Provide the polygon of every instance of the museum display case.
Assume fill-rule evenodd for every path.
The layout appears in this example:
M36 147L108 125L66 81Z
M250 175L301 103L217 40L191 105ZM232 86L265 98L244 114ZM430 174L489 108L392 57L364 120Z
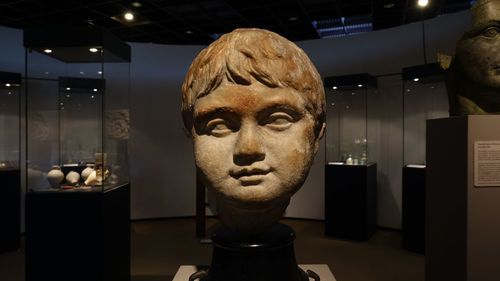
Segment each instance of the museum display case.
M2 231L0 231L0 252L19 248L20 242L20 200L21 196L20 173L20 127L21 77L20 73L0 72L0 176L0 213L0 223L2 226Z
M378 128L374 108L377 95L377 79L367 73L350 75L330 77L324 79L325 92L327 105L326 119L327 126L325 140L326 147L325 184L325 234L346 239L367 240L375 230L376 182L377 167L376 162L377 157L376 140Z
M435 63L403 68L402 72L403 84L403 124L404 166L416 167L426 164L425 154L426 150L426 120L440 118L448 117L448 100L444 78L442 70L438 63Z
M327 112L326 116L327 120L326 141L326 163L333 164L358 165L368 165L375 162L377 157L375 140L377 127L376 120L373 116L374 112L373 107L377 94L377 82L376 78L368 74L357 74L344 76L326 77L324 82L327 105Z
M130 46L104 30L93 28L46 28L25 30L24 43L26 50L26 154L27 177L26 192L26 280L64 280L70 272L73 277L77 271L81 273L81 280L111 280L110 277L126 280L130 278L129 242L130 188L128 172L129 106L129 80ZM61 270L54 274L44 256L46 252L51 252L53 257L57 257ZM80 269L82 263L87 269Z
M443 72L438 63L402 68L403 90L403 143L404 151L403 156L404 164L403 168L402 197L402 244L405 249L424 254L425 244L425 192L426 158L426 120L448 116L448 100Z

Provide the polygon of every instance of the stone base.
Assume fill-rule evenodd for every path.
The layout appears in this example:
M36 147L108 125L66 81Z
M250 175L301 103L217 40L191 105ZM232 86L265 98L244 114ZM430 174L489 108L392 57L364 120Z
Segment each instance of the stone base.
M303 271L311 270L319 276L321 281L336 281L336 280L328 265L324 264L299 264L299 266ZM175 275L172 281L188 281L190 276L194 273L201 269L208 268L208 266L185 265L181 265Z

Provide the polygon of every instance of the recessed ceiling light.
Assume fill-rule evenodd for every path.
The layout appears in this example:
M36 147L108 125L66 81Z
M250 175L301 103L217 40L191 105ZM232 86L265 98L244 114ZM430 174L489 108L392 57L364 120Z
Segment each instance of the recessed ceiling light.
M413 81L418 82L419 80L419 78L414 78Z
M93 53L99 52L98 51L98 49L96 48L90 48L89 51Z
M185 33L188 34L193 34L193 31L191 30L186 30Z
M364 86L362 84L358 84L359 89L360 88Z
M142 7L142 4L139 2L132 2L131 4L132 6L137 8Z
M102 75L102 71L98 71L98 74L101 75Z
M48 54L48 53L52 53L52 50L50 49L45 49L44 52Z
M86 74L82 71L78 73L82 74L80 75L82 75Z
M72 89L68 87L67 86L66 90L69 91Z
M426 7L428 5L429 1L427 0L418 0L418 6L422 7Z
M389 9L395 7L395 3L391 2L387 3L382 6L387 9Z
M94 87L93 91L96 92L99 90L95 88Z
M134 18L134 14L130 12L126 12L124 15L124 18L128 21L132 21Z
M6 87L10 87L12 85L10 83L6 83L5 85Z
M333 86L333 87L331 88L335 90L339 88L337 86Z
M291 16L293 17L289 17L288 20L291 21L297 21L299 18L295 16Z

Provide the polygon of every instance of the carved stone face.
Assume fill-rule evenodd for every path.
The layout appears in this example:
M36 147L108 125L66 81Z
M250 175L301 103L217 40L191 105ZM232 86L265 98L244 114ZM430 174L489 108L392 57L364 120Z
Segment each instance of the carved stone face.
M472 11L473 21L471 27L466 33L464 37L458 42L456 51L457 59L460 65L470 79L475 82L489 87L500 88L500 1L478 1L477 6Z
M218 204L231 204L232 208L225 206L218 209L223 222L231 224L232 219L226 217L238 214L225 214L224 209L228 212L248 211L265 212L268 207L277 204L279 211L271 220L275 221L280 218L290 198L303 184L318 148L318 141L314 133L315 119L306 109L306 102L300 94L289 88L270 88L262 84L240 85L227 83L222 85L209 94L197 99L194 108L194 126L192 131L196 164L207 186L211 187L217 196ZM251 228L258 229L263 227L256 222ZM262 225L273 222L261 221ZM245 218L241 216L240 220L244 223ZM237 226L233 228L242 229Z

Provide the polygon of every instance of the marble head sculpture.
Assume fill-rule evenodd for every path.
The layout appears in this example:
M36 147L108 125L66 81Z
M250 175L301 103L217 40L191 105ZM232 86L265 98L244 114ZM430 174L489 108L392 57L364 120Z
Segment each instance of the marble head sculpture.
M500 1L496 0L479 0L475 5L471 7L472 23L457 43L455 53L455 58L452 64L447 80L447 84L450 102L450 115L484 114L491 113L500 113Z
M191 65L182 87L182 116L186 133L193 141L196 166L200 179L210 192L215 194L218 215L223 224L235 231L246 234L257 234L266 230L280 219L292 196L304 183L318 148L318 143L325 129L325 97L321 77L307 55L293 43L277 34L263 29L238 29L224 35L200 52Z

